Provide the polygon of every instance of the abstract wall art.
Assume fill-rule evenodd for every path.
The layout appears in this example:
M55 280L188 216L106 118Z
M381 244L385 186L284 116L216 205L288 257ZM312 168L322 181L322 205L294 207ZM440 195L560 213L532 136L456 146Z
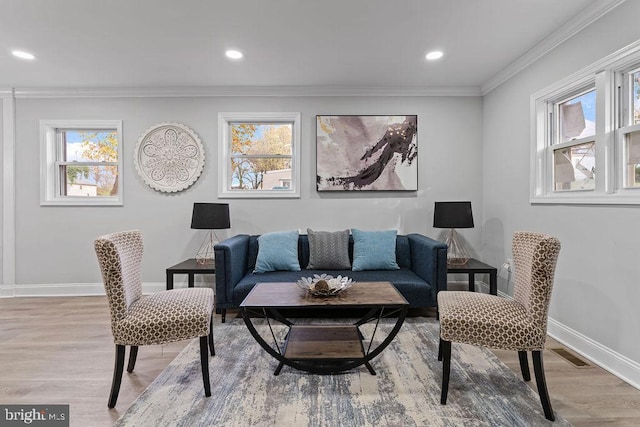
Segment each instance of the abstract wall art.
M317 160L316 179L317 191L416 191L418 182L417 169L417 115L318 115L316 126L316 148Z

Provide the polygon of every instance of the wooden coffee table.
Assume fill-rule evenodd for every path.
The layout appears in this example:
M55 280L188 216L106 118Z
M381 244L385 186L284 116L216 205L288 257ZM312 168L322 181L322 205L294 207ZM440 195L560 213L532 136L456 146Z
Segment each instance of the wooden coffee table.
M280 362L273 375L278 375L284 365L312 373L335 373L345 371L364 364L371 374L376 375L369 362L388 346L400 329L407 315L409 304L390 282L358 282L339 295L328 297L314 297L294 283L257 283L240 305L244 320L250 332L263 349ZM304 313L307 309L334 310L357 309L368 309L367 313L353 324L322 323L296 324L281 313L282 309L295 309ZM380 321L388 316L397 319L394 327L382 341L374 347L373 343ZM258 332L252 320L257 317L266 320L269 327L272 345ZM275 322L285 325L288 329L283 343L278 340L273 328ZM375 327L366 347L363 342L365 338L360 326L374 322ZM313 315L314 311L310 310L308 314Z

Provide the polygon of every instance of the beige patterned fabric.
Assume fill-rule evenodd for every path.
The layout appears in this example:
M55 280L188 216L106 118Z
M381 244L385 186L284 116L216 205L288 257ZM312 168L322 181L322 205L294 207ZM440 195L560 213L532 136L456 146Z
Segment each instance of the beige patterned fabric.
M142 296L141 277L140 273L143 249L142 238L138 230L115 233L99 237L94 244L102 273L103 280L111 311L111 325L115 344L135 346L164 343L208 335L214 300L213 290L209 288L193 288L165 291L146 296Z
M527 351L542 350L545 344L548 311L556 263L561 244L557 238L542 234L529 232L515 232L512 247L515 271L514 298L509 299L491 295L471 292L451 291L442 291L438 293L438 307L440 319L440 335L442 340L459 342L508 350Z

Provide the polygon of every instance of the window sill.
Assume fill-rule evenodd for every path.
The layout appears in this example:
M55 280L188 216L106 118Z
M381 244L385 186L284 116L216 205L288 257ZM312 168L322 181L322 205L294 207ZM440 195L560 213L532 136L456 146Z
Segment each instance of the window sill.
M273 198L271 199L294 198L300 198L300 194L298 192L288 191L267 191L263 190L257 191L245 190L236 192L228 191L224 191L219 193L218 197L222 199L226 198L235 199L266 199Z
M607 195L592 195L588 196L582 195L571 196L565 195L556 195L534 196L530 198L530 204L565 204L588 205L640 205L640 193L636 195L609 194Z
M56 199L54 200L45 200L40 202L40 206L123 206L123 201L119 199L115 200L107 199L92 200L72 199Z

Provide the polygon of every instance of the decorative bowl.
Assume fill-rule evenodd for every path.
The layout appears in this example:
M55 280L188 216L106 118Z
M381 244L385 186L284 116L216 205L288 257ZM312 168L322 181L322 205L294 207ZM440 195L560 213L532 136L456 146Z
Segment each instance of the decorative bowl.
M335 279L333 276L325 274L319 275L315 274L313 278L311 277L302 278L297 281L297 285L304 290L309 292L313 296L335 296L352 286L353 280L347 277L337 276Z

